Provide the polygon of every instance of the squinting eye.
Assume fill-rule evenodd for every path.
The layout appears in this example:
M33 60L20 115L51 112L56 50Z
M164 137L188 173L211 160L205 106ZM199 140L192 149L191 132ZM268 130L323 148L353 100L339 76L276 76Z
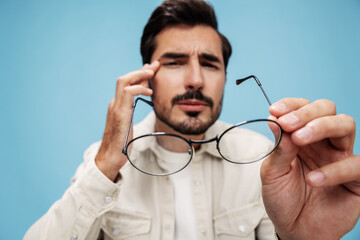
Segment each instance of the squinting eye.
M219 68L217 66L210 63L205 62L201 64L205 67L207 67L217 69Z
M166 62L161 65L168 66L174 66L180 64L177 62Z

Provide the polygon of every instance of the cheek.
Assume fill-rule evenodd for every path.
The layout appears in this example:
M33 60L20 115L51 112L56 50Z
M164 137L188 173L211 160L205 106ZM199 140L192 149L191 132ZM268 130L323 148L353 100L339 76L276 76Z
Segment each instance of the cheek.
M222 98L225 84L225 80L221 78L216 80L215 80L211 83L212 95L218 99L219 101Z
M154 95L163 97L167 98L168 97L173 97L178 94L181 93L182 88L182 82L180 78L180 74L179 73L175 73L172 71L167 70L163 69L160 69L155 76L151 83L153 91L154 91Z

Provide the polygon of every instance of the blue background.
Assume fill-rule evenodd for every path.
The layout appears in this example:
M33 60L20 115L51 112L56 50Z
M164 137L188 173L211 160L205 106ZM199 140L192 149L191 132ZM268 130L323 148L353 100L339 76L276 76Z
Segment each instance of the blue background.
M55 200L59 199L68 186L77 166L82 162L82 154L88 145L102 138L108 102L114 97L116 77L141 67L139 44L142 30L151 12L161 1L122 1L116 0L98 1L92 0L64 1L34 0L0 0L0 7L0 120L1 198L0 239L21 239L27 228L47 210ZM228 37L233 46L233 55L229 64L223 112L220 118L233 123L256 117L268 117L266 102L254 83L249 82L240 87L234 87L234 79L252 74L257 75L272 101L287 97L305 97L312 101L321 98L327 98L336 101L338 112L353 115L359 127L360 113L358 109L360 84L360 0L316 0L289 1L285 0L263 1L248 1L212 0L218 16L220 30ZM360 239L359 225L343 239ZM355 143L355 153L359 155L359 136Z

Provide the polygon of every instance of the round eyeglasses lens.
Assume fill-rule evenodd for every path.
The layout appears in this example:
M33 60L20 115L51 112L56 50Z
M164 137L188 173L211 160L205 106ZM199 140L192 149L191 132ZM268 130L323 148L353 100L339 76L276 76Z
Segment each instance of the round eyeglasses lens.
M258 161L269 155L277 146L281 139L282 132L280 126L274 121L264 119L260 119L237 124L226 131L219 137L218 147L219 151L223 158L234 163L250 163ZM234 154L235 151L238 154Z
M154 135L146 135L136 138L129 142L128 147L132 149L130 155L128 155L128 159L133 166L139 170L147 174L161 176L172 174L181 170L187 166L191 160L192 156L192 146L185 140L180 137L166 134L158 134Z

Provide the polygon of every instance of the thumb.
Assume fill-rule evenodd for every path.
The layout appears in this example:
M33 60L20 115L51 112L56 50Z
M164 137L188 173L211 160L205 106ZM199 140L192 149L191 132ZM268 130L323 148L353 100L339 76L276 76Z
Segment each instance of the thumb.
M281 140L277 148L266 158L262 164L261 169L261 178L264 185L286 174L290 171L292 162L296 156L298 151L298 147L292 142L291 137L289 133L283 132Z

